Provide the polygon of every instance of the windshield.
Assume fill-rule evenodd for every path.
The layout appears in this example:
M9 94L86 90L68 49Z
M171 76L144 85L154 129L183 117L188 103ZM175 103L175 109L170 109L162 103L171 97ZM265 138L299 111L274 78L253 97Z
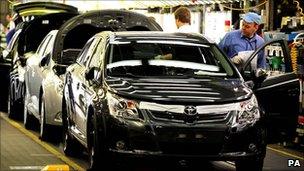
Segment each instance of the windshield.
M160 77L202 77L206 76L225 77L238 77L235 70L219 50L217 46L213 44L201 44L178 41L168 41L139 40L135 41L114 41L110 43L109 50L107 57L107 76L124 76L128 77L132 76L139 77L153 76Z

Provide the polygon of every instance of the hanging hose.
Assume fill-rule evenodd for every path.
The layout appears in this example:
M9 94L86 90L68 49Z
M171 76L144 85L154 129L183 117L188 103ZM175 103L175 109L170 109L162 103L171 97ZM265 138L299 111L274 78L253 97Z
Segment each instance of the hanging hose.
M292 43L291 46L290 54L291 58L291 63L292 69L294 73L297 73L297 63L298 51L296 47L296 44L294 43Z

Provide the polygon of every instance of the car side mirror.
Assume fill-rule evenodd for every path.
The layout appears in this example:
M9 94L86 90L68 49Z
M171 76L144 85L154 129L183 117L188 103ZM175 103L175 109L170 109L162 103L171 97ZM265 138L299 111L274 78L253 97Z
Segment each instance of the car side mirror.
M43 57L39 64L40 68L41 67L47 66L45 65L47 64L49 59L49 55L45 55L47 56Z
M93 68L89 68L85 73L85 76L86 80L91 81L97 84L100 84L101 82L101 72L99 68L97 67L91 67Z
M21 56L17 59L19 60L22 67L24 67L26 64L27 58L23 56Z
M252 80L254 79L254 75L256 74L252 73L255 71L249 70L251 69L247 70L241 69L240 72L243 77L245 81Z
M17 63L19 61L21 66L24 67L26 64L27 59L31 56L35 54L35 52L33 51L29 51L31 52L28 52L23 55L18 57L16 61Z
M67 66L68 65L56 64L55 64L52 69L56 75L60 75L65 74Z
M254 87L254 82L250 80L251 81L246 81L245 84L251 89L255 88Z
M268 76L266 71L264 69L260 68L256 69L258 70L241 70L241 73L245 81L252 80L263 80Z

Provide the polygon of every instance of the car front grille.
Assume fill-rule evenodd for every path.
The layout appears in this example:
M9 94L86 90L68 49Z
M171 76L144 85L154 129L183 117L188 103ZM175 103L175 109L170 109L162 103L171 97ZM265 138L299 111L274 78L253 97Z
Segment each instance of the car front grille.
M218 113L207 113L199 114L199 113L193 116L190 116L183 113L164 112L162 111L149 111L149 112L153 119L158 120L168 121L175 122L194 122L198 123L203 122L222 122L226 120L229 116L230 112Z

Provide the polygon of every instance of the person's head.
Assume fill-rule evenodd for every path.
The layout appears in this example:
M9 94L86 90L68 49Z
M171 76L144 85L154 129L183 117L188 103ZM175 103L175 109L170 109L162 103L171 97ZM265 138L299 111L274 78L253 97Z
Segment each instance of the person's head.
M10 14L6 14L6 19L9 23L12 19L12 16Z
M190 10L186 7L180 7L174 12L175 20L177 28L181 27L181 26L186 24L190 24L191 20L191 15Z
M242 24L242 28L241 30L243 35L247 37L251 37L255 34L258 29L260 24L261 24L261 16L260 16L257 14L253 12L249 12L244 15Z

